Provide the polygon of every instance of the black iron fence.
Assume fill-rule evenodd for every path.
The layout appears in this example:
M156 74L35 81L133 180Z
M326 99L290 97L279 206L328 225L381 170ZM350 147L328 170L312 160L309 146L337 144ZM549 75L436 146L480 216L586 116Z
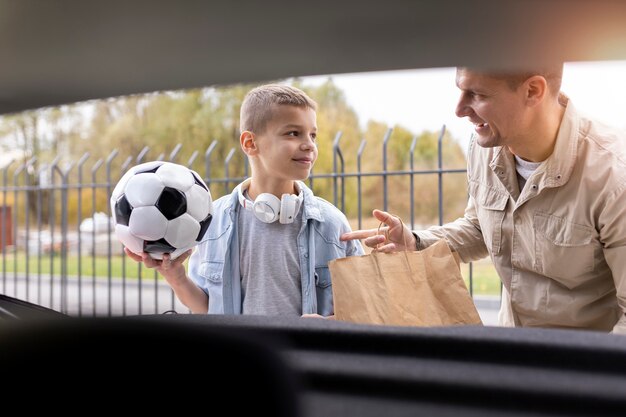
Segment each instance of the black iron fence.
M87 166L90 154L85 154L77 161L61 164L60 156L47 164L32 158L24 162L13 162L1 168L0 244L2 265L0 287L1 293L73 315L127 315L160 313L171 310L178 312L188 311L175 297L172 291L158 274L127 258L113 232L108 198L121 175L133 165L146 161L150 149L144 148L138 155L121 158L117 150ZM314 172L307 182L317 195L323 195L348 215L354 229L363 227L371 217L372 202L365 201L372 193L372 184L365 192L364 181L374 179L375 206L388 211L390 200L402 200L407 207L404 219L415 226L416 176L429 176L436 179L437 213L440 225L444 220L444 176L453 175L465 181L465 168L444 169L442 140L445 132L445 125L438 136L436 167L431 169L417 169L415 163L416 137L406 151L402 169L389 169L387 150L393 132L389 129L382 141L381 169L375 172L362 170L366 141L361 142L353 161L353 169L348 170L340 144L341 134L337 134L333 143L331 172ZM209 185L214 198L227 193L248 175L247 162L239 163L238 175L232 174L236 149L230 149L223 161L221 177L215 177L214 152L220 144L215 140L203 153L204 161L195 161L200 153L196 150L185 163L178 160L182 145L177 145L169 155L162 154L150 160L166 160L191 166L203 165L198 171ZM400 178L402 185L402 194L390 184L391 178ZM469 289L473 293L473 269L469 265Z

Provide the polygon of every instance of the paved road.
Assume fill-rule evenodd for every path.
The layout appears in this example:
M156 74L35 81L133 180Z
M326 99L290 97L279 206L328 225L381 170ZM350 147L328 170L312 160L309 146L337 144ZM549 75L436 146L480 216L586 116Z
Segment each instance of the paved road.
M495 326L498 324L498 314L500 306L500 296L474 296L474 302L477 308L479 314L484 325Z
M32 276L27 281L25 277L11 274L0 276L0 293L24 300L76 316L109 316L148 314L160 314L173 309L179 313L189 313L188 309L175 298L169 286L161 279L155 279L153 272L149 274L140 281L134 279L124 282L117 277L111 280L98 278L94 281L91 277L84 277L80 280L76 278L68 278L65 292L62 290L61 279L57 276L51 278L45 274L40 277ZM496 325L499 306L499 297L475 296L474 300L484 325Z
M169 286L161 279L155 280L154 275L150 273L140 281L135 279L124 281L119 278L113 278L110 282L106 279L99 278L94 280L90 277L76 278L68 278L64 292L60 277L56 276L51 280L49 276L31 276L28 282L24 277L9 275L0 278L0 292L11 296L76 316L82 315L89 316L127 315L146 314L159 314L170 310L174 310L180 313L188 313L188 309L175 298Z

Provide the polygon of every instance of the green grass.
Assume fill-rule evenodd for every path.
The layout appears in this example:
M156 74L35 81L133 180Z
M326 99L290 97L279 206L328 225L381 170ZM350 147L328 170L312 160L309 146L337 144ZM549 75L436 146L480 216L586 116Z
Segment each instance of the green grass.
M80 274L84 277L90 277L94 276L94 270L96 277L109 277L109 259L104 256L83 256L80 260ZM111 276L115 278L120 278L124 276L127 278L136 279L139 275L139 264L127 257L124 262L122 255L111 256L110 265ZM29 275L33 276L39 273L46 275L50 273L51 267L51 255L45 255L40 258L30 255L28 262ZM14 254L6 254L6 261L5 266L7 273L13 273L15 269L20 273L26 273L26 257L24 253L17 253L17 269L15 266L15 258ZM75 255L69 255L67 263L67 272L68 276L79 276L79 257ZM56 255L52 257L52 270L55 275L60 275L61 271L61 267L60 256ZM141 271L141 277L152 277L155 272L142 266ZM0 257L0 264L3 262Z
M473 263L473 294L478 295L500 295L500 280L491 262L486 260ZM93 277L95 269L95 277L109 277L109 261L107 257L101 256L97 257L83 256L81 260L81 269L80 274L84 277ZM139 269L137 263L128 258L125 259L125 273L123 274L124 263L123 256L111 256L110 270L112 278L120 278L124 276L131 279L138 279ZM29 256L29 275L33 276L39 273L46 275L50 273L50 254L40 258ZM79 276L79 257L75 255L70 255L67 262L68 276ZM17 253L17 273L26 273L26 258L24 253ZM15 255L7 253L5 266L7 274L15 271ZM52 258L53 262L53 273L58 276L61 271L60 257L57 255ZM469 289L469 265L461 264L461 272L467 286ZM140 275L144 278L153 276L154 272L142 266Z
M499 296L501 292L500 288L501 284L500 279L492 263L488 260L481 260L481 261L473 263L473 278L472 282L473 286L473 293L476 295L490 295ZM461 264L461 272L467 287L469 288L469 264Z

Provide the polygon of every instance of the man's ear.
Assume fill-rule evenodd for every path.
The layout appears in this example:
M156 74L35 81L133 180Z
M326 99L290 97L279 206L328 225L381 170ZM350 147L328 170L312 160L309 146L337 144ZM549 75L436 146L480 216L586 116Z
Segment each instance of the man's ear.
M534 75L526 80L524 84L525 88L526 98L527 101L530 106L534 106L542 102L548 93L548 87L546 79L542 76L538 75Z
M243 131L240 136L240 144L243 151L246 155L251 156L258 154L258 149L255 142L255 137L253 132L247 131Z

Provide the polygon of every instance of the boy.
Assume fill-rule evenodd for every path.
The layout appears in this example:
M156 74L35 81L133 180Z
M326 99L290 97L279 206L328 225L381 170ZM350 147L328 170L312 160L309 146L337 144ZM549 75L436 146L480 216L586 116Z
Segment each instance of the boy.
M270 84L255 88L246 95L241 107L240 144L250 163L251 177L236 187L230 195L223 196L214 202L214 215L211 225L189 261L189 277L182 264L192 250L173 261L166 255L162 261L153 260L146 254L136 255L126 250L127 256L161 272L182 303L195 313L276 315L292 315L315 314L328 317L333 314L332 290L328 262L336 258L364 254L359 241L339 242L339 235L351 231L345 215L330 203L318 197L301 181L308 177L318 154L316 143L316 103L301 90L289 86Z

